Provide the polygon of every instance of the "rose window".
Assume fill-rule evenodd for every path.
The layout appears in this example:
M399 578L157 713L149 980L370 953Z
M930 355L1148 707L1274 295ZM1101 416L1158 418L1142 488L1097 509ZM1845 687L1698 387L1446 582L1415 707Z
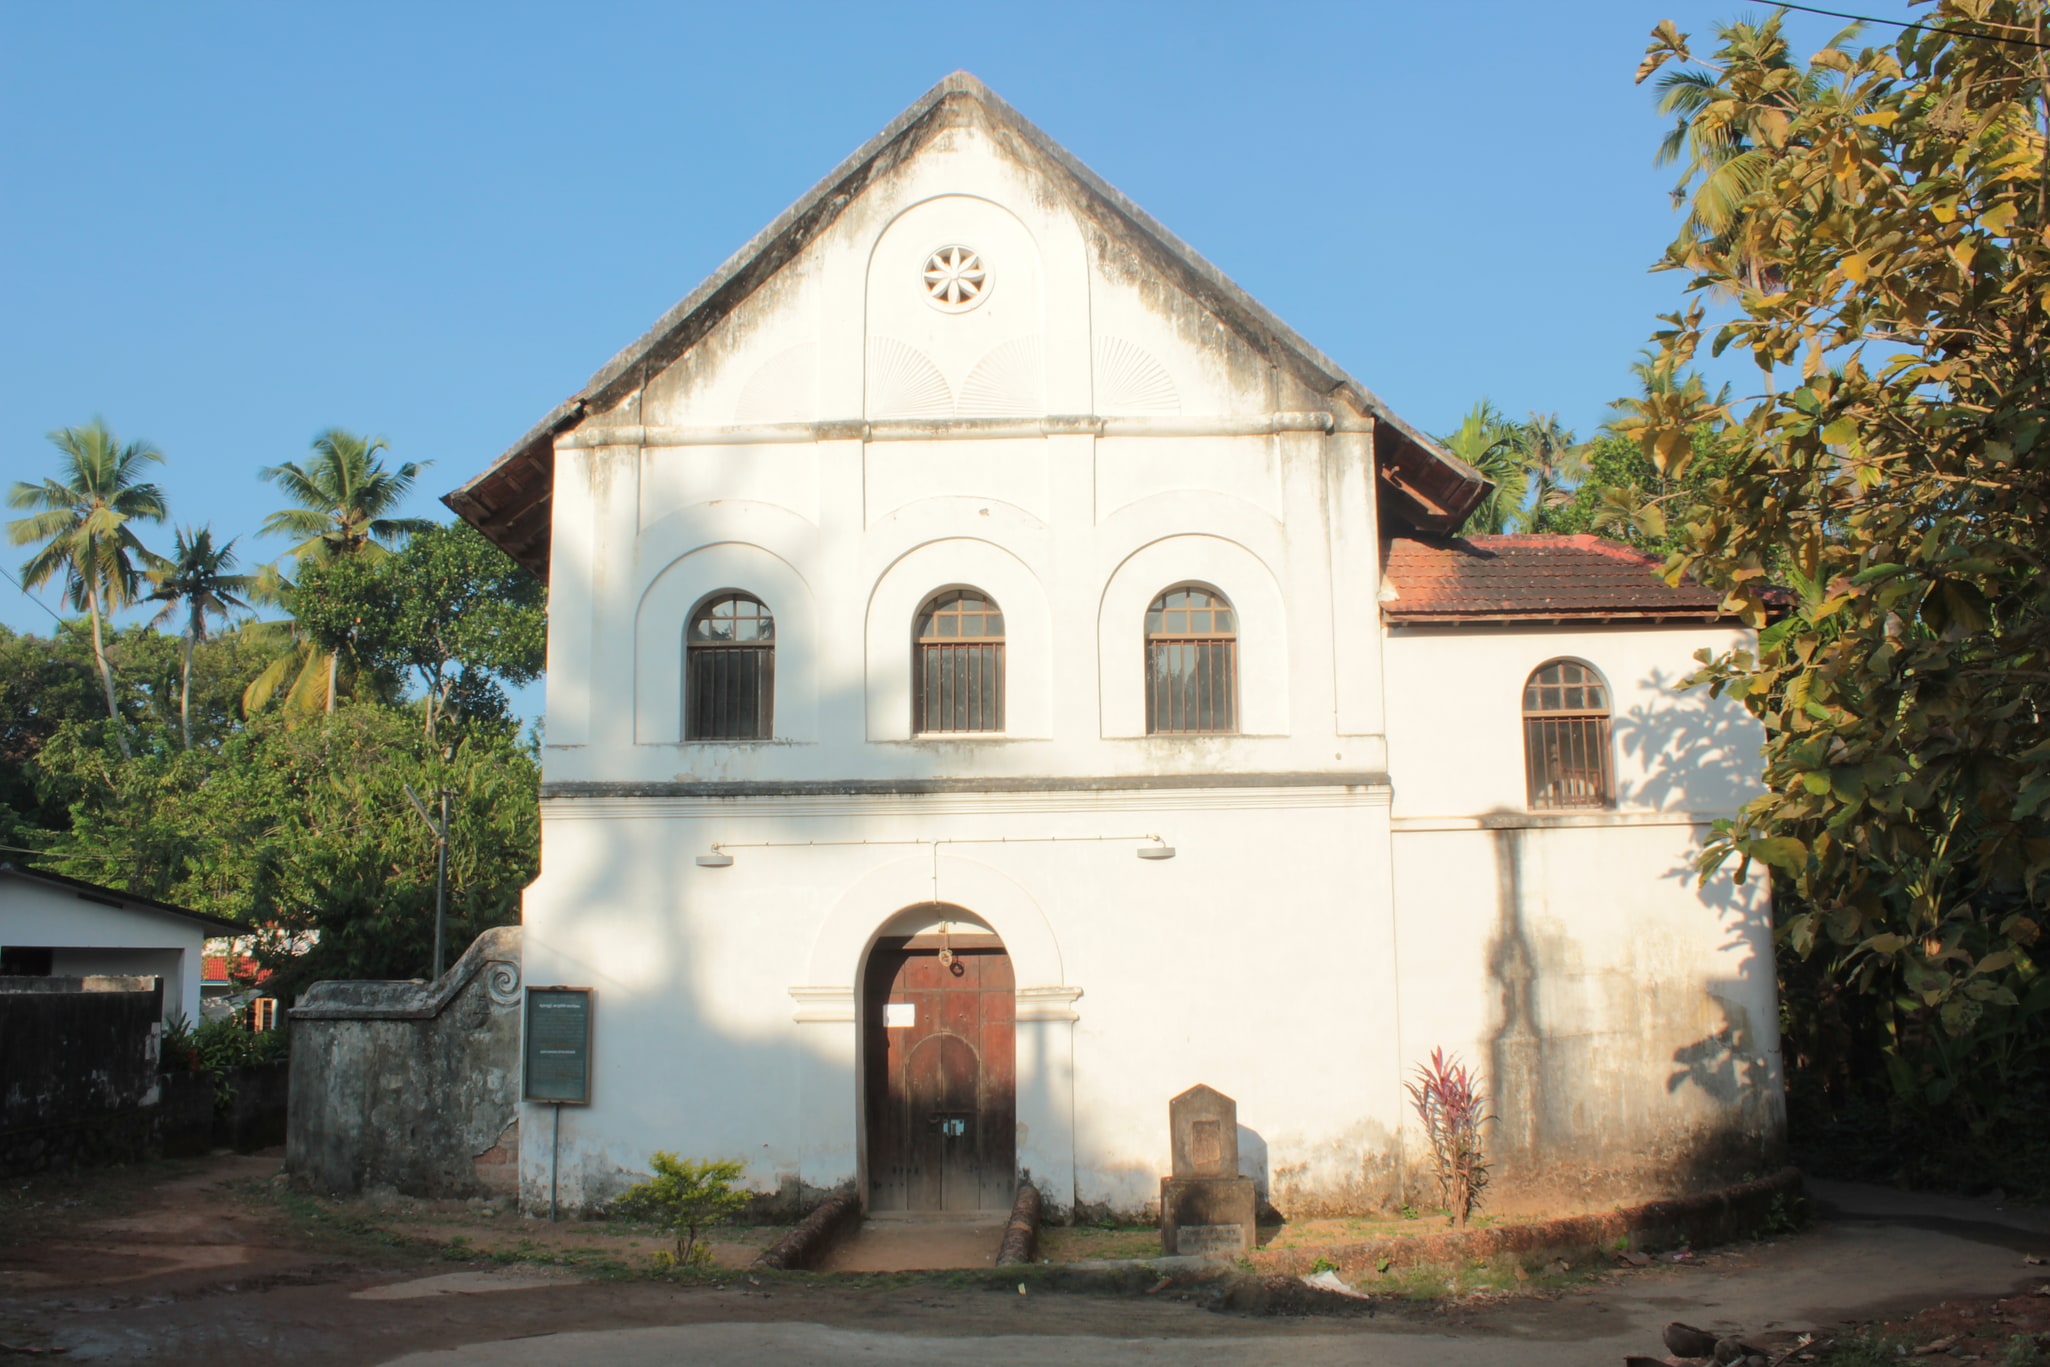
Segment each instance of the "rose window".
M923 271L923 278L931 303L945 311L960 312L975 307L987 293L990 284L986 270L976 252L964 246L952 245L933 252L928 258Z

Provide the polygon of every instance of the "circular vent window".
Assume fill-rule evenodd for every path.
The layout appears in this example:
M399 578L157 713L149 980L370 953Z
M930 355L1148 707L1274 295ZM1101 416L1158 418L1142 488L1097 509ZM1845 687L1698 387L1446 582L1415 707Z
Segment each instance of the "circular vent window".
M947 312L964 312L975 307L986 297L991 283L986 269L975 251L963 245L949 245L934 251L927 259L922 276L931 304Z

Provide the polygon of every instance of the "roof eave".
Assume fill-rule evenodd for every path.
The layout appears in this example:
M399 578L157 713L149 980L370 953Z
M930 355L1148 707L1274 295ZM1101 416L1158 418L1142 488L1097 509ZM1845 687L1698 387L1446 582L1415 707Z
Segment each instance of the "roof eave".
M958 70L939 82L847 157L628 346L599 368L577 393L554 408L486 469L441 500L544 579L548 566L547 493L531 494L518 512L501 517L521 491L536 480L552 480L553 439L593 409L602 409L687 349L835 217L872 176L885 154L956 95L971 97L1110 209L1165 249L1197 296L1266 336L1311 372L1305 379L1389 431L1376 445L1377 464L1410 467L1393 500L1393 510L1426 531L1454 531L1492 485L1401 417L1162 224L1101 178L971 74Z

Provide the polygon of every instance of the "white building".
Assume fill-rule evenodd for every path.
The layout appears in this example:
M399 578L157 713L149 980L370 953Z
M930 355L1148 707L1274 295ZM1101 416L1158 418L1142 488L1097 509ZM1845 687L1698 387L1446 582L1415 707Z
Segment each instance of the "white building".
M163 980L163 1012L166 1020L181 1013L189 1024L200 1022L205 938L243 929L235 923L56 874L0 862L0 976L156 976Z
M1168 1168L1167 1099L1201 1081L1238 1099L1243 1162L1288 1214L1398 1200L1418 1142L1402 1083L1435 1046L1479 1064L1496 1097L1500 1203L1674 1190L1760 1164L1779 1136L1779 1069L1765 889L1696 883L1688 867L1706 824L1749 792L1761 735L1738 707L1674 689L1695 650L1742 640L1709 593L1662 586L1641 559L1594 541L1446 543L1486 485L971 77L957 73L854 154L448 503L551 582L541 876L524 902L525 980L595 988L594 1096L561 1116L561 1194L572 1205L609 1196L658 1149L744 1158L758 1188L859 1186L875 1209L1007 1205L1022 1170L1060 1207L1140 1209ZM538 1105L521 1128L524 1189L545 1203L551 1128Z

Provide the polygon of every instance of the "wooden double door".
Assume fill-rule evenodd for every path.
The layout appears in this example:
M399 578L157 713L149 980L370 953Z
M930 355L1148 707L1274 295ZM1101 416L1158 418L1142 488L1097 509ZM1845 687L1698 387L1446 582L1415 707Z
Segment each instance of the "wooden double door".
M1010 959L994 935L921 936L880 940L870 954L864 982L862 1014L870 1210L958 1212L1009 1209L1015 1196L1015 986Z

